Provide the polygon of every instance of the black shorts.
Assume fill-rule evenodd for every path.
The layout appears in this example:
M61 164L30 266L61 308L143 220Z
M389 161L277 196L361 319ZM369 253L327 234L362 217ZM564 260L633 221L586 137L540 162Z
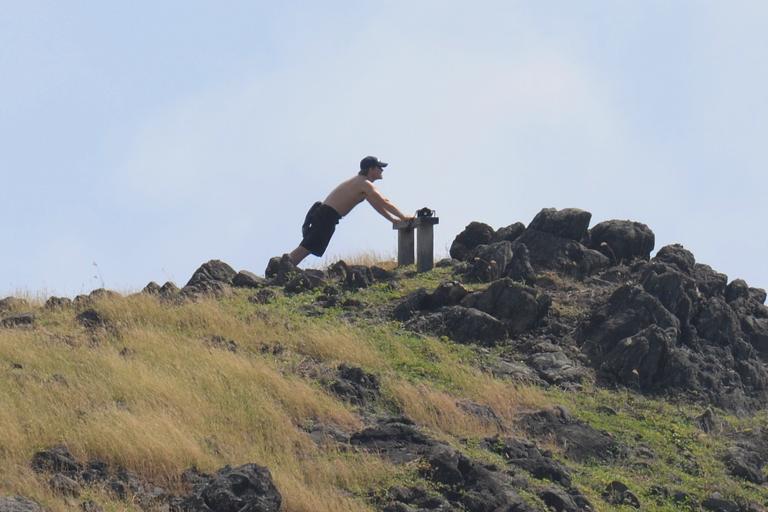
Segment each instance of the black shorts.
M316 256L322 256L326 249L338 223L341 217L335 209L320 202L315 202L306 215L302 230L303 239L300 245Z

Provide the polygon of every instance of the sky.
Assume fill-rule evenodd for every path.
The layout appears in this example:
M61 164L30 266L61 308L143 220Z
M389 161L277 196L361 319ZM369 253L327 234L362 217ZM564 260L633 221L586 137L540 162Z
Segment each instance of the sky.
M656 0L455 1L451 0L334 1L137 1L129 2L0 0L0 221L5 236L0 251L0 295L74 295L104 286L122 292L138 291L150 281L185 283L199 265L213 258L262 275L269 258L295 249L306 210L339 182L355 174L361 157L374 154L390 164L377 188L405 213L428 206L441 218L435 232L436 255L445 256L454 237L471 221L483 221L497 228L519 221L527 224L541 208L580 208L592 212L592 225L610 218L645 222L656 234L656 248L679 242L692 251L698 261L757 287L768 288L768 55L768 3L760 1ZM324 258L308 257L304 267L371 252L387 258L396 256L396 232L372 208L363 203L342 220Z

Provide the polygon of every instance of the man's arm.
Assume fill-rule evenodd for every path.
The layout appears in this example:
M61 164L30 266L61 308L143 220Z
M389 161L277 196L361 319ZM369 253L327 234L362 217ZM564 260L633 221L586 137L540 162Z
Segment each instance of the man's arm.
M393 204L378 191L372 184L368 184L364 191L367 200L375 210L391 222L395 222L398 220L406 220L412 218L405 215Z

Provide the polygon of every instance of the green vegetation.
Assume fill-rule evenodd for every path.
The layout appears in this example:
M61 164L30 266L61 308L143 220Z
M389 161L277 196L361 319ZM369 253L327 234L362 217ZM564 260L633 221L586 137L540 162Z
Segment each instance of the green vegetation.
M564 459L557 445L545 445L573 472L575 483L600 511L617 510L599 498L607 483L621 479L643 501L643 511L681 510L680 505L652 495L655 484L682 490L701 500L715 489L730 497L763 503L768 499L767 489L728 477L717 455L725 449L722 439L702 433L693 423L702 408L585 386L579 393L517 385L494 377L484 369L497 352L407 332L380 312L387 304L422 286L431 289L451 277L448 269L403 278L397 286L379 284L352 295L365 305L355 316L340 308L316 308L313 304L320 291L289 296L279 293L272 305L250 303L252 292L236 289L230 297L172 304L147 295L96 299L92 307L105 318L106 327L88 331L75 321L76 309L47 310L35 304L35 327L0 330L0 495L19 494L32 498L55 512L70 510L70 505L51 493L44 478L33 473L28 462L36 451L63 442L81 461L96 457L125 467L170 490L180 490L179 473L192 465L209 472L227 464L254 462L269 468L284 498L285 512L373 511L371 497L380 496L389 486L420 481L417 463L398 467L374 455L313 443L305 429L316 422L354 433L364 425L355 408L331 395L326 388L340 362L358 366L379 376L382 386L381 414L399 410L436 436L473 457L503 466L502 458L478 447L484 436L516 434L515 419L522 412L559 404L593 427L607 431L630 447L644 446L653 456L640 465L635 457L608 465L580 464ZM462 400L490 406L501 419L502 425L472 415L456 404ZM139 510L92 487L82 499L94 498L108 510ZM766 424L766 415L748 419L723 416L731 428L742 430ZM235 340L237 350L229 351L215 341ZM561 315L579 315L578 309L559 305ZM535 495L522 493L533 502L541 503Z

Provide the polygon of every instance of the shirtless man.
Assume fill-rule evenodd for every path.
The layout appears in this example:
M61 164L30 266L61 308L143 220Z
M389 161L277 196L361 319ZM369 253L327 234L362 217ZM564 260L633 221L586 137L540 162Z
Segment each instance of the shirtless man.
M317 256L323 255L340 219L345 216L357 205L364 200L368 201L374 209L391 222L413 218L405 215L375 188L372 182L383 179L383 170L389 164L379 161L376 157L368 156L360 161L360 172L355 176L343 182L334 189L322 203L317 202L312 206L307 214L303 227L303 239L299 246L289 254L292 264L297 265L310 253Z

